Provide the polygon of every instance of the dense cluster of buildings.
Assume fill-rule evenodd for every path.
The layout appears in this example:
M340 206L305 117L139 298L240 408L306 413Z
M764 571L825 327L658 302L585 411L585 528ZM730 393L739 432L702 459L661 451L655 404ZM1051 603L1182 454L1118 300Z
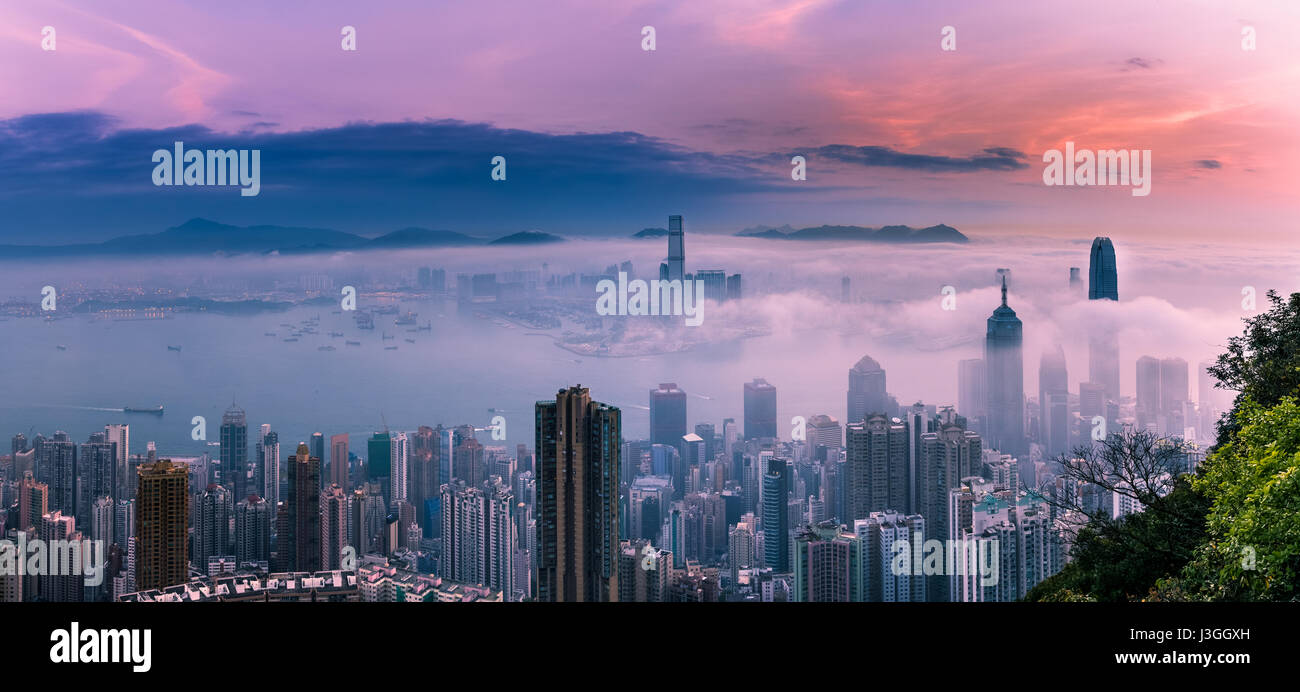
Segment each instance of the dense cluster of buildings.
M1062 349L1051 349L1041 359L1038 397L1026 397L1023 384L1023 324L1010 305L1009 271L999 270L1001 300L988 319L982 358L960 362L957 405L902 404L888 391L885 367L869 356L849 367L845 424L826 412L810 412L802 432L782 440L775 385L761 378L743 384L742 417L692 423L683 386L668 381L649 391L649 438L625 439L620 409L595 400L587 387L567 387L534 407L535 446L485 445L472 425L377 431L365 439L365 456L351 454L349 435L316 433L286 454L272 425L250 426L247 414L233 403L221 418L219 457L161 457L153 445L133 449L128 424L110 424L78 444L66 433L12 437L10 454L0 457L0 532L8 541L88 541L106 547L92 558L101 580L74 574L0 574L0 599L12 601L521 601L1003 601L1019 599L1069 560L1071 505L1117 517L1140 509L1125 498L1064 481L1061 455L1090 440L1098 424L1116 432L1126 425L1188 440L1186 469L1194 468L1199 453L1191 442L1214 410L1189 398L1186 361L1144 357L1137 362L1137 400L1120 398L1114 334L1101 329L1090 341L1090 376L1071 393ZM1091 251L1089 298L1118 301L1114 251L1109 239L1097 238ZM663 279L686 278L681 218L671 217ZM431 285L444 279L430 269L419 280Z

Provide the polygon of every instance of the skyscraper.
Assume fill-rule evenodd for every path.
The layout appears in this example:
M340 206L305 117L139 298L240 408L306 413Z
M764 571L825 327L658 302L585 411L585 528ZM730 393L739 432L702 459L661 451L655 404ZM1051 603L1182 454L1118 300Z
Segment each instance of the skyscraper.
M906 428L900 421L876 414L860 422L849 425L846 430L847 450L845 466L846 490L849 506L845 522L849 523L857 519L865 519L873 512L906 510L910 504L909 470L908 465L909 449Z
M408 487L409 471L409 450L408 437L405 432L398 432L393 436L391 452L392 464L392 501L396 502L400 501L404 502L409 499Z
M621 410L592 400L588 389L578 386L560 390L554 401L537 401L535 423L538 484L536 542L537 594L540 601L615 601L618 597L618 523Z
M348 463L349 459L349 438L347 433L331 435L330 442L331 452L329 473L330 481L345 490L350 487Z
M1093 241L1090 254L1089 277L1089 300L1107 299L1118 301L1116 260L1115 253L1111 240L1107 237L1096 237Z
M19 512L17 529L21 531L31 531L34 527L38 527L42 516L49 512L49 498L50 492L47 484L39 482L35 479L31 471L26 471L19 484L18 491L18 506Z
M441 532L443 544L443 559L440 568L441 574L457 581L485 585L512 597L513 587L515 540L514 514L515 506L513 493L506 483L487 482L481 487L469 487L458 479L442 487L441 508Z
M762 478L762 531L766 566L778 573L788 573L790 569L790 527L788 507L788 500L790 477L787 461L783 458L769 457Z
M838 449L844 446L844 434L839 422L832 417L824 414L817 414L808 419L807 426L807 442L814 447L814 459L818 460L816 456L816 447L822 447L828 449Z
M282 553L290 559L289 566L292 571L312 572L321 570L321 543L320 490L319 482L320 460L310 455L308 444L298 443L296 454L287 459L288 495L286 503L290 536L279 536L277 545Z
M348 530L349 496L338 484L330 483L322 493L320 499L321 531L321 568L325 570L334 570L341 569L344 549L348 546Z
M328 483L327 474L325 470L325 465L327 457L325 451L325 438L322 432L314 432L309 440L310 454L320 460L321 471L320 476L323 490Z
M1088 425L1092 425L1091 419L1096 416L1106 416L1106 400L1104 386L1097 383L1079 382L1079 416L1086 421Z
M116 465L114 478L116 484L112 494L115 499L126 499L130 493L129 487L134 485L134 478L130 477L127 471L129 458L130 426L125 424L110 424L105 426L106 441L115 445Z
M1007 304L1007 289L1004 276L1002 288L1002 303L987 320L985 351L988 422L985 429L989 446L1013 455L1022 454L1024 446L1024 398L1022 348L1023 329L1021 321Z
M886 372L871 356L863 356L848 372L847 416L846 424L860 423L867 415L878 413L893 417L897 412L889 410L888 397L886 390Z
M244 497L248 494L247 481L248 451L247 422L245 412L233 404L223 415L220 431L220 458L221 474L220 483L234 492L234 497Z
M174 465L170 459L162 459L152 463L142 464L138 469L138 478L136 522L136 589L141 590L160 589L185 582L188 577L188 528L189 508L188 475L185 465Z
M1053 456L1066 452L1069 446L1068 389L1067 362L1062 348L1058 343L1054 349L1043 353L1040 360L1039 377L1039 424L1038 437L1048 456Z
M649 392L651 444L678 446L687 429L687 408L686 393L678 387L676 383L661 383L658 388Z
M1187 361L1176 357L1157 359L1150 356L1144 356L1138 359L1136 372L1137 392L1137 421L1139 428L1155 430L1158 434L1182 436L1189 421L1185 420L1185 409L1189 399L1189 370Z
M266 563L269 567L271 529L274 517L274 508L262 498L252 495L237 503L235 510L235 552L237 564L242 566L246 563Z
M1089 328L1089 381L1103 385L1107 401L1120 401L1119 380L1119 355L1118 334L1112 326L1104 324ZM1118 301L1116 262L1114 249L1109 237L1096 237L1093 242L1090 256L1089 277L1089 299Z
M958 389L958 412L969 420L974 421L979 421L981 426L986 416L987 401L985 361L981 358L959 360L958 366L959 374Z
M91 507L97 499L113 496L116 480L117 459L114 445L106 440L106 434L101 432L91 434L87 442L80 445L77 451L78 495L76 515L77 525L83 533L91 533Z
M979 435L954 424L946 424L937 432L928 432L921 435L920 493L921 505L918 513L925 517L925 539L946 540L952 537L948 511L949 491L960 487L962 479L978 473L982 457L982 441ZM946 577L929 577L930 600L943 600L948 590Z
M860 602L865 600L866 584L864 564L863 541L855 533L842 531L838 524L827 522L801 532L795 541L793 598L797 602Z
M228 556L231 540L229 527L233 509L229 490L217 484L210 484L197 498L197 506L195 514L194 559L196 568L206 573L210 558Z
M260 428L260 432L256 446L256 457L257 471L255 475L260 481L257 491L270 502L272 506L278 505L281 499L280 488L280 447L278 439L278 433L272 431L270 424L263 424Z
M1161 383L1160 393L1161 407L1162 411L1167 414L1181 414L1184 405L1190 401L1189 390L1189 369L1188 364L1184 359L1176 357L1163 358L1160 363Z
M668 256L665 263L667 280L681 280L685 279L684 262L684 230L683 217L679 215L673 215L669 217Z
M777 395L776 388L764 379L756 378L751 382L745 383L743 400L744 412L744 436L745 440L777 437L776 417L777 413Z
M376 483L380 488L385 501L391 501L392 448L392 435L386 430L382 432L375 432L367 442L366 480L371 483Z
M863 600L875 602L923 602L927 600L943 600L927 598L930 582L947 578L914 574L911 568L897 569L896 555L905 554L895 547L900 543L913 551L917 533L929 535L926 519L919 515L902 515L896 512L874 512L866 519L857 520L853 524L854 532L859 538L864 556L862 560L864 573Z
M1149 356L1141 356L1136 363L1136 414L1137 424L1140 429L1146 429L1148 425L1155 424L1162 410L1161 403L1161 368L1159 359Z
M62 512L64 516L73 517L78 511L77 504L79 476L77 465L76 446L65 431L56 431L52 439L42 441L39 447L39 473L50 488L50 512Z

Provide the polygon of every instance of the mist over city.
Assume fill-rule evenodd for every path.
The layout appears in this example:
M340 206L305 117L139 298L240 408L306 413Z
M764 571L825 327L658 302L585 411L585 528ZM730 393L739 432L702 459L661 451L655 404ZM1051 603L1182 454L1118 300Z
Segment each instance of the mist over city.
M1018 679L1049 680L1064 670L1196 670L1284 662L1300 577L1300 243L1296 243L1300 7L1291 3L1092 0L877 3L842 0L483 0L476 3L34 0L0 8L0 523L0 630L14 640L0 660L53 670L210 679L263 685L322 676L333 684L471 666L594 680L683 641L701 652L677 678L745 684L737 669L855 661L906 671L982 671L994 645L1015 653L1001 669ZM195 616L186 603L295 603L269 615L220 605ZM269 640L276 675L244 665ZM206 657L194 632L243 654Z

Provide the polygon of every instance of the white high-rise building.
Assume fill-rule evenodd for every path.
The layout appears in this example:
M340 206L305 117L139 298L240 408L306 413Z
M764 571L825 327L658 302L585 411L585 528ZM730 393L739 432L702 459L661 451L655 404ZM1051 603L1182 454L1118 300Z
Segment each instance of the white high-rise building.
M130 427L125 424L112 424L104 426L107 442L116 444L116 468L117 486L114 490L115 500L133 496L133 492L129 486L133 480L128 470Z
M391 452L392 494L393 501L406 501L408 497L408 470L409 448L407 434L399 431L393 438L390 448Z
M277 507L280 500L280 476L279 469L280 447L277 434L272 431L270 424L263 424L260 429L261 435L257 447L263 475L263 498L267 500L271 507ZM242 500L247 498L238 498Z
M862 541L864 553L864 570L867 581L865 597L868 602L922 602L926 600L926 577L922 574L914 574L913 555L915 542L924 539L925 519L919 515L902 515L896 512L872 512L867 518L854 520L854 532ZM901 569L897 569L896 553L908 556Z
M757 566L756 523L756 519L752 513L746 513L740 520L729 532L729 561L731 569L733 582L738 579L738 574L740 570Z
M459 483L442 485L442 529L443 551L441 576L457 581L484 585L510 595L516 591L514 564L517 539L514 523L515 504L513 493L505 483L489 484L486 488L472 487Z

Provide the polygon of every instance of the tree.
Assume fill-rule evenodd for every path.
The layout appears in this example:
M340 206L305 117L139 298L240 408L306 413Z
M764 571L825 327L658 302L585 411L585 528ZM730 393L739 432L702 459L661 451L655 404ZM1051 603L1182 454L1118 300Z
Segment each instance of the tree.
M1181 588L1215 600L1295 600L1300 598L1300 404L1294 396L1283 396L1277 404L1267 408L1246 397L1233 414L1234 435L1214 450L1193 486L1211 502L1207 518L1207 541L1183 574Z
M1219 381L1215 387L1239 392L1233 405L1235 410L1247 397L1262 407L1269 408L1279 403L1283 397L1294 394L1300 386L1300 293L1293 293L1285 300L1274 290L1269 290L1266 295L1271 306L1268 310L1242 320L1246 326L1242 335L1229 338L1227 349L1208 370ZM1219 422L1218 444L1228 442L1236 428L1235 417L1228 415Z
M1152 500L1143 511L1116 519L1097 512L1087 524L1078 528L1071 550L1072 560L1061 572L1042 582L1025 596L1028 601L1088 600L1111 601L1137 600L1143 598L1160 579L1179 575L1206 539L1204 515L1209 503L1191 487L1188 475L1175 480L1169 493Z
M1125 430L1102 441L1078 447L1070 454L1060 456L1056 463L1060 469L1055 487L1036 489L1054 509L1057 525L1070 545L1072 561L1058 574L1040 584L1026 596L1026 600L1132 600L1142 598L1159 579L1179 574L1204 541L1207 501L1189 485L1182 441L1141 430ZM1116 517L1112 503L1117 498L1128 499L1136 511Z

